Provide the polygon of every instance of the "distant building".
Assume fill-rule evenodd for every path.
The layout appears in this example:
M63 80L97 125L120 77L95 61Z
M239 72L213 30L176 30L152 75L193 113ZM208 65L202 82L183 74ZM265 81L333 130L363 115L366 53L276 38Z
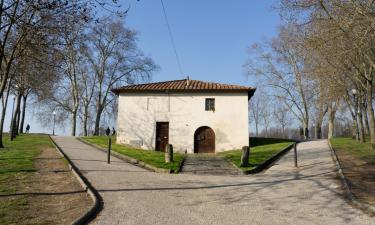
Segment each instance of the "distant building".
M249 145L248 110L248 102L255 92L254 88L236 85L213 83L187 79L125 86L112 91L119 95L117 126L117 143L126 144L145 149L160 151L164 151L166 143L172 144L175 151L194 153L211 153L236 149Z

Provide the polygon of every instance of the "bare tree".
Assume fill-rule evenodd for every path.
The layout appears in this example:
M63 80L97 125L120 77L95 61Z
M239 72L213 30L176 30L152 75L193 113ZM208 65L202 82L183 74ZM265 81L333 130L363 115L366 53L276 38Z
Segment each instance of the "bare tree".
M250 114L249 115L249 119L250 123L254 123L255 127L255 132L256 138L259 134L259 126L261 126L263 124L262 115L264 111L265 107L265 105L264 103L266 102L264 93L260 91L257 91L251 99L250 102L249 106L249 110Z
M12 74L13 68L18 60L25 55L26 46L33 45L37 46L42 46L46 49L59 44L58 38L59 34L58 29L68 24L81 20L89 20L93 18L87 16L86 12L90 12L97 4L104 6L107 4L104 0L74 0L70 1L62 0L46 1L32 0L28 1L18 0L4 0L0 2L0 94L0 98L2 101L2 118L5 118L6 109L8 100L9 94L11 90L12 79L16 78ZM0 123L0 147L3 147L2 136L4 120L2 119ZM63 23L64 19L71 18L68 23ZM37 41L32 41L34 36L38 36ZM33 55L32 58L38 58L40 55ZM73 14L79 15L75 17L69 17ZM17 116L20 115L20 109Z
M355 109L358 113L357 118L357 125L363 127L363 119L358 117L368 117L371 142L375 148L375 122L373 106L373 82L375 65L374 48L375 33L372 32L375 19L373 15L374 11L375 2L371 1L347 1L331 0L323 1L283 0L280 7L284 18L289 18L298 23L301 28L305 30L309 34L307 39L314 47L309 50L315 49L317 54L316 59L329 65L333 70L329 73L321 73L321 77L326 80L330 78L333 80L340 81L340 87L342 84L343 89L349 90L355 86L359 94L357 98L360 102ZM361 141L365 141L364 138L362 128L359 128ZM328 89L335 88L332 84ZM366 115L361 111L367 110ZM366 101L366 107L362 106ZM348 80L351 82L342 82Z
M328 107L328 125L328 139L332 139L330 138L334 137L334 124L335 116L337 111L338 103L336 102L332 102Z
M264 109L261 114L262 122L263 120L264 135L265 137L269 137L269 130L272 120L272 115L270 109L270 108L267 103L263 102L264 106L265 105Z
M113 100L113 93L111 93L111 89L122 84L130 84L135 82L138 80L148 79L152 71L156 70L156 66L150 58L144 56L136 46L136 33L133 31L125 28L123 21L119 20L113 20L109 18L105 18L98 23L92 26L89 35L89 50L87 56L91 66L96 80L95 93L96 110L94 135L99 135L100 122L102 114L105 109Z
M289 25L281 28L278 38L274 39L271 43L267 43L263 45L255 44L252 47L250 53L250 58L245 66L249 75L256 75L259 79L263 79L263 82L273 89L273 95L282 100L292 113L301 123L303 125L304 131L307 131L309 124L309 111L311 107L309 103L312 98L314 88L313 83L308 77L304 62L305 57L301 42L305 35L293 25Z
M83 105L82 110L81 117L83 129L83 135L86 136L88 135L89 127L89 121L92 116L91 109L93 101L95 87L96 87L97 76L95 74L90 76L89 73L87 66L85 67L81 67L83 68L79 71L81 74L80 84L82 96L81 95L82 107Z
M289 124L290 124L289 109L284 106L279 104L277 105L275 104L273 112L273 116L279 124L282 130L282 136L283 138L287 138L286 129Z

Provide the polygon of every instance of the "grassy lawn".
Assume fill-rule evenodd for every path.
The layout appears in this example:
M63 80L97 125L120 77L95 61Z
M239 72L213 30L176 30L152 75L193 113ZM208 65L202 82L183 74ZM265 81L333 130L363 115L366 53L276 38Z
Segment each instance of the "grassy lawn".
M4 141L5 148L0 150L0 195L12 194L18 191L24 184L28 182L28 173L36 171L33 164L36 156L41 152L44 147L52 147L52 144L47 136L37 135L23 135L19 136L12 142L10 142L7 134L5 134ZM0 224L18 224L26 219L24 212L27 206L27 199L23 196L9 198L5 197L0 197Z
M250 157L249 162L251 164L247 167L240 167L241 158L242 150L236 150L219 153L219 155L223 156L229 160L241 169L245 171L253 169L257 166L261 164L274 155L293 143L292 141L283 139L263 138L250 138Z
M375 163L375 149L372 149L369 139L367 143L359 143L355 140L350 137L337 137L335 138L330 140L330 142L335 151L342 151L346 153L350 154L358 158L370 163Z
M113 138L112 143L112 150L116 152L144 162L148 164L158 168L171 169L175 171L178 171L180 164L184 158L184 154L174 153L174 163L165 163L164 158L164 153L162 152L153 151L138 149L123 145L115 144L115 138ZM105 136L96 136L94 137L82 137L82 139L89 142L97 145L103 148L108 148L108 138Z

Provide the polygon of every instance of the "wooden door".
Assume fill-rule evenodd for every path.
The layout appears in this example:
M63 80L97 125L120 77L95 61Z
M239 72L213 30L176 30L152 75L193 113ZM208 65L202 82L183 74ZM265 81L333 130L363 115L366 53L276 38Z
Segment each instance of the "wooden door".
M205 126L197 129L194 135L194 152L197 153L214 153L215 151L215 134L213 130L209 127Z
M157 122L156 125L156 139L155 150L158 151L163 151L164 153L166 145L169 143L169 122Z

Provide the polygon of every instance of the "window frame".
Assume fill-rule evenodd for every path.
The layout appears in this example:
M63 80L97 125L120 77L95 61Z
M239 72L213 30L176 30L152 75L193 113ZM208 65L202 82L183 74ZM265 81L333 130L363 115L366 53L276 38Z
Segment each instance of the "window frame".
M215 111L215 98L205 98L205 111Z

